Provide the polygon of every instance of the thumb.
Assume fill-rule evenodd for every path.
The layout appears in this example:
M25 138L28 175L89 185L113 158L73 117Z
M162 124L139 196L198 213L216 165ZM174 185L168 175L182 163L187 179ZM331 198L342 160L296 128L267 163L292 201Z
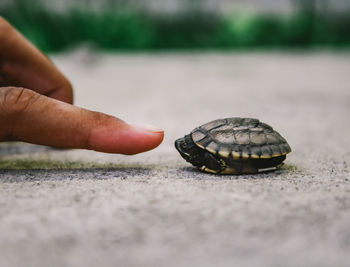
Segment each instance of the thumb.
M101 113L91 111L49 98L28 89L13 87L8 87L4 88L0 88L0 141L22 141L31 143L51 146L61 148L76 148L96 150L102 152L128 154L134 154L150 150L156 147L162 142L164 134L162 130L147 126L139 126L131 125L117 118Z

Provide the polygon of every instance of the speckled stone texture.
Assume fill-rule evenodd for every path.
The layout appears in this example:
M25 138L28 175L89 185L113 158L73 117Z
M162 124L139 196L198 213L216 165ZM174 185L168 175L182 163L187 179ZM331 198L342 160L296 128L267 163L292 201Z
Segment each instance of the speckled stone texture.
M314 53L188 54L166 54L112 55L91 53L81 50L68 55L55 56L53 60L71 80L75 88L77 105L111 114L128 121L150 123L165 129L166 136L162 145L156 150L135 156L113 155L81 150L60 150L20 143L0 143L0 266L13 267L27 267L160 266L244 266L288 267L293 266L317 267L328 266L350 266L350 122L350 54L323 52ZM286 139L294 151L288 155L283 168L275 172L256 175L222 176L200 173L183 160L173 146L174 140L191 131L194 127L218 118L235 116L257 118L269 124Z

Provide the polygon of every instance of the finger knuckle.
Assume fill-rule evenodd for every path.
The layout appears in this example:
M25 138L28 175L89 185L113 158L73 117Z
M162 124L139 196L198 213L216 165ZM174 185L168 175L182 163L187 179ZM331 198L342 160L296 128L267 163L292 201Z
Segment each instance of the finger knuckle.
M14 116L12 115L18 115L24 112L31 104L37 100L40 95L31 90L23 88L17 87L5 87L7 88L2 88L0 91L0 110L1 108L3 114Z

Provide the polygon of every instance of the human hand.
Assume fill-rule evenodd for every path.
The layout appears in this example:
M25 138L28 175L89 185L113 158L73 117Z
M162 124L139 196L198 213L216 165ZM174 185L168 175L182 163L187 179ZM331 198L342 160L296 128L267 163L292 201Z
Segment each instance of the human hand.
M151 127L131 125L117 118L101 113L91 111L71 105L73 101L72 87L69 82L53 64L53 63L31 44L5 20L0 17L0 141L20 141L62 148L79 148L111 153L134 154L150 150L156 147L162 142L164 134L162 130Z

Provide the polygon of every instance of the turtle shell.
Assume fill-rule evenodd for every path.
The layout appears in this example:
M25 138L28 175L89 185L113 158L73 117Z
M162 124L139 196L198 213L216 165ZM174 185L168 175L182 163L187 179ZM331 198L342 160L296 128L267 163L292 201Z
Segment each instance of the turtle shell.
M191 133L192 140L197 146L208 151L213 154L226 158L231 157L235 159L247 159L251 158L256 159L260 158L265 159L281 156L291 152L291 148L284 138L270 126L256 119L250 118L241 118L235 117L233 118L220 119L212 121L194 129Z

